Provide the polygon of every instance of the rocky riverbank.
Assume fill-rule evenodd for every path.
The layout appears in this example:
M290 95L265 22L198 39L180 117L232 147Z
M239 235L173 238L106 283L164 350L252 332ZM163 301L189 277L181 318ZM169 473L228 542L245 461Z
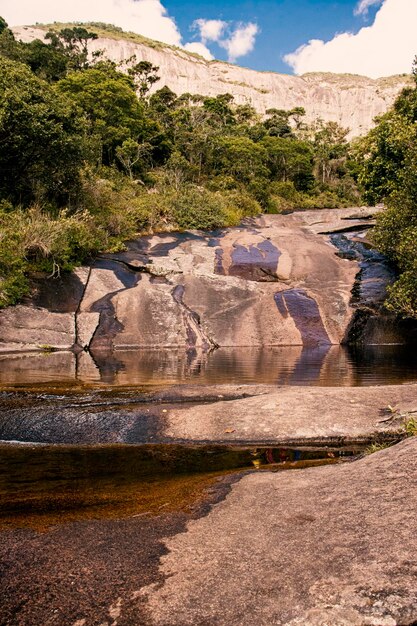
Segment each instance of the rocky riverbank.
M384 352L383 375L364 382L350 355L337 345L344 341L379 344L409 341L414 328L394 323L382 308L385 289L392 276L383 259L368 250L363 234L375 212L356 209L261 217L238 228L216 232L156 235L131 242L125 252L101 257L91 266L56 281L34 280L31 298L22 305L0 312L1 385L0 402L0 490L3 506L0 516L1 626L41 624L63 626L243 626L247 624L301 626L411 626L417 623L416 569L417 461L417 386L413 367L397 370L389 352ZM279 372L265 377L270 384L256 384L274 365L273 347L281 349ZM242 382L242 351L251 351L249 382ZM202 375L213 355L224 355L216 374ZM220 384L222 372L238 383ZM240 346L241 352L227 352L229 346ZM171 354L169 366L160 356Z
M326 445L326 443L360 441L369 443L395 433L403 427L403 416L417 408L417 383L374 387L351 387L329 388L318 387L232 386L185 386L173 387L166 391L143 394L135 392L62 395L20 393L5 393L0 400L0 440L7 441L55 444L73 444L126 443L130 444L171 443L232 443L254 445Z
M173 626L197 625L242 626L248 624L322 626L412 626L417 621L416 570L416 520L417 441L415 437L355 462L288 472L259 471L187 485L194 498L185 501L179 492L164 490L159 510L148 506L148 514L119 506L108 519L87 519L62 525L58 515L47 532L22 528L0 532L0 557L3 575L0 584L2 596L1 624L35 624L133 626L138 624ZM172 511L172 497L177 502Z

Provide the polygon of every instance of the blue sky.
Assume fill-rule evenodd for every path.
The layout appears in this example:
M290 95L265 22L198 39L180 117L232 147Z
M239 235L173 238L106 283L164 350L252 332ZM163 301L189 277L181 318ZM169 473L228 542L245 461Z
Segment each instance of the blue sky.
M377 8L370 9L368 19L363 16L354 16L356 2L351 0L279 0L243 1L235 0L225 3L220 0L215 0L195 3L191 0L169 0L164 3L170 14L174 16L182 33L190 33L190 40L194 34L188 29L193 21L203 16L208 19L220 19L233 22L256 22L260 29L253 51L238 60L239 64L258 70L271 70L288 73L291 68L281 59L284 55L293 51L310 39L330 40L337 32L356 31L366 25L375 13ZM215 57L226 60L228 54L215 42L209 47Z
M233 0L226 3L218 0L113 0L0 0L0 13L11 26L59 21L98 21L116 24L123 28L200 54L209 60L217 58L255 69L299 74L314 71L360 74L374 78L411 72L413 58L417 55L417 0L259 0Z

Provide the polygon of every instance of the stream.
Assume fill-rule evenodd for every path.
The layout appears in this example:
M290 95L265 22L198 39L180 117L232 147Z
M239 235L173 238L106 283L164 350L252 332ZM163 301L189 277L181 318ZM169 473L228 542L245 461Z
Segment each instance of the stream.
M417 351L410 349L410 339L416 336L416 328L406 322L400 322L383 308L387 287L396 276L383 256L372 250L366 240L366 231L348 229L329 236L341 258L359 261L360 268L352 294L351 304L356 312L344 345L311 347L217 348L210 350L128 350L109 353L52 351L0 355L0 389L4 403L16 393L25 394L48 394L48 400L76 393L136 390L137 394L176 385L247 385L251 384L331 387L357 387L411 383L417 381ZM0 494L2 502L0 525L3 529L27 526L38 529L73 520L149 515L191 507L221 476L238 472L293 469L352 460L364 452L366 445L278 448L235 445L86 445L80 446L27 444L18 446L3 442L0 446ZM388 443L395 443L399 438L394 435ZM174 295L181 301L182 291Z
M404 344L388 344L382 345L322 346L315 348L304 348L300 346L256 348L220 348L210 352L188 353L184 350L172 350L120 351L107 355L99 355L94 359L89 353L53 352L6 355L0 356L0 386L4 389L47 388L126 387L147 387L182 384L261 384L335 387L340 386L362 386L396 384L417 381L417 353ZM373 323L377 326L376 316Z

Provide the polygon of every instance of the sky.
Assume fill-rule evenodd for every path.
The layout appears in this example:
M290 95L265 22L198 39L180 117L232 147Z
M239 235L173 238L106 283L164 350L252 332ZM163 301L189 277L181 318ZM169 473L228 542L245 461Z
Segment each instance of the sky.
M0 0L0 13L11 26L59 21L98 21L112 23L134 32L202 54L205 58L225 60L258 70L300 74L313 71L344 72L369 76L373 78L410 72L417 49L417 0L233 0L226 3L220 0L107 0Z

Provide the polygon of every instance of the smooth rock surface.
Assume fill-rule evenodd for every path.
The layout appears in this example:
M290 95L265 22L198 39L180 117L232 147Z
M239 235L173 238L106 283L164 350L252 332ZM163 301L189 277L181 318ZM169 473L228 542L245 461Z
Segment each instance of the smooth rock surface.
M167 412L162 434L173 439L196 441L269 441L284 444L296 441L302 442L350 438L360 438L388 431L395 431L403 425L401 418L384 421L389 415L388 405L400 409L400 414L417 408L417 385L411 385L351 388L299 387L282 387L251 397L224 401L220 400L205 406L174 407Z
M417 384L351 388L239 386L174 387L166 391L142 397L134 393L118 395L101 393L73 395L21 394L5 394L0 400L0 440L62 444L191 442L266 444L275 446L304 445L340 445L347 441L368 442L401 432L404 426L403 414L417 409ZM389 405L397 410L394 416L389 409Z
M74 315L70 313L61 313L53 312L43 309L19 305L0 311L0 326L1 346L0 351L5 352L32 350L54 347L65 350L73 346L75 339Z
M361 226L373 212L356 209L337 210L309 211L287 215L266 215L247 221L242 226L209 233L198 232L170 233L139 238L129 243L127 251L98 258L90 268L82 268L76 273L60 279L49 279L36 285L34 296L26 304L0 311L0 351L37 349L43 344L60 349L88 347L94 354L132 348L181 348L206 351L219 346L268 346L295 345L310 346L340 344L344 338L352 318L351 292L358 269L358 262L339 258L327 235L317 234L345 227ZM351 215L360 219L347 220Z
M188 522L187 531L164 541L169 552L160 559L160 572L165 578L164 584L152 584L141 590L141 597L146 598L151 626L251 626L255 624L270 626L409 626L417 621L417 536L416 532L417 502L415 490L417 478L417 437L353 463L281 473L263 472L247 476L232 487L231 493L204 518Z

